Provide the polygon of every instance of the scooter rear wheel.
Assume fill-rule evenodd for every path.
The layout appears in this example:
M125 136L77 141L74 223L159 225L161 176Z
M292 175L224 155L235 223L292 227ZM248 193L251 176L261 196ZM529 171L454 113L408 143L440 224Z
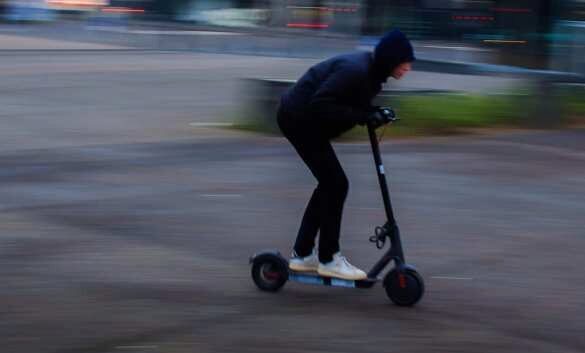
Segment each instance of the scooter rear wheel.
M404 270L393 269L384 277L384 285L387 295L392 302L399 306L413 306L421 299L424 293L424 283L422 278L414 269L402 269Z
M269 254L256 257L253 261L251 273L254 282L259 289L266 291L275 292L282 288L288 279L288 268L287 264L284 260L277 256Z

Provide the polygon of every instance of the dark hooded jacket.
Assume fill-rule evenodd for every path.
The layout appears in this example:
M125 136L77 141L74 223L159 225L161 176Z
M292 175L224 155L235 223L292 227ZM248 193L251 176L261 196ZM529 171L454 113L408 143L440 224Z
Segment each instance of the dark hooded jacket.
M404 62L411 62L415 60L411 44L402 32L395 30L385 35L380 41L373 52L360 52L333 57L312 67L282 96L280 110L300 128L310 130L320 136L331 138L335 137L359 124L365 123L372 111L371 101L380 92L382 85L387 79L395 67Z

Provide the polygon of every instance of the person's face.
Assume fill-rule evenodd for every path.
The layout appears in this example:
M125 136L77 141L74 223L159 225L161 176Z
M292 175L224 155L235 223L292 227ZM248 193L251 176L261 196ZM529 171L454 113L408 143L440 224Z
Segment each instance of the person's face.
M400 80L404 75L410 71L411 71L412 66L410 62L404 62L406 63L402 63L399 65L392 71L391 76L392 77L397 80Z

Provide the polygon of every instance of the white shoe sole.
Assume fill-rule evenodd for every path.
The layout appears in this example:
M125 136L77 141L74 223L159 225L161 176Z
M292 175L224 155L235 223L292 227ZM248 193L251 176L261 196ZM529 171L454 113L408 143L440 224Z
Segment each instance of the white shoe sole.
M311 266L289 263L289 269L293 271L300 272L315 272L319 269L318 268L317 266Z
M341 274L339 273L326 270L327 269L318 268L317 271L320 276L327 277L331 277L348 280L362 280L367 279L367 274L359 275L349 275Z

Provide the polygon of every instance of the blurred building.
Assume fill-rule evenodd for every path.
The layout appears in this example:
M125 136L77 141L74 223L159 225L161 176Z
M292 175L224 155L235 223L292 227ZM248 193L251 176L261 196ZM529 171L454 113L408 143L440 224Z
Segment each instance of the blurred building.
M398 27L407 32L412 38L426 40L453 41L494 48L500 53L500 62L504 64L515 64L543 69L549 66L554 42L554 33L558 23L570 18L574 21L582 21L585 17L585 0L472 0L398 0L392 1L368 0L363 3L364 8L363 34L378 35L391 28Z
M6 0L2 2L2 18L11 21L27 21L31 22L36 21L47 21L53 19L52 12L48 8L45 0Z
M563 1L559 7L559 15L553 26L553 28L550 34L552 56L551 65L556 70L576 72L585 75L585 1L581 0Z
M204 25L288 29L301 35L321 33L378 36L392 28L399 27L415 40L456 42L496 50L500 63L547 69L551 64L551 57L560 54L575 57L579 45L582 31L581 21L585 20L585 0L279 0L152 0L148 1L126 1L135 4L140 3L150 15ZM571 67L575 64L562 64Z
M56 11L68 11L77 12L94 11L98 10L103 7L109 5L109 0L46 0L44 2L49 9Z
M485 47L498 53L499 63L541 68L552 66L585 72L584 38L585 0L234 0L0 0L0 19L16 21L52 20L67 17L91 18L101 23L132 20L181 21L195 25L286 30L299 35L339 34L344 35L377 37L392 28L400 28L415 40L463 43L467 45Z
M365 3L366 10L363 31L367 33L379 33L395 26L403 28L410 32L411 36L426 38L465 40L485 39L491 36L495 38L516 40L532 32L540 32L549 27L552 18L553 0L476 0L472 1L460 0L398 0L394 1L368 0Z

